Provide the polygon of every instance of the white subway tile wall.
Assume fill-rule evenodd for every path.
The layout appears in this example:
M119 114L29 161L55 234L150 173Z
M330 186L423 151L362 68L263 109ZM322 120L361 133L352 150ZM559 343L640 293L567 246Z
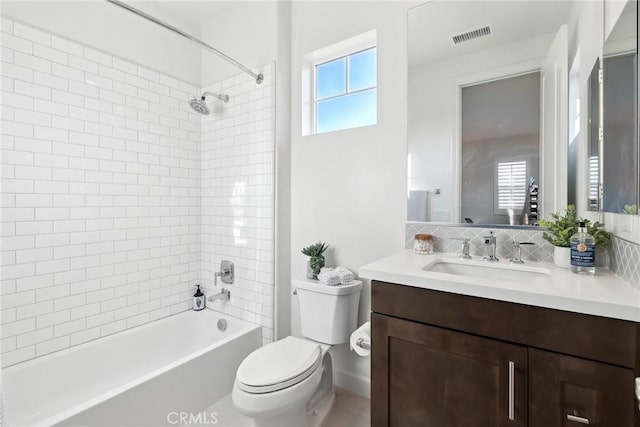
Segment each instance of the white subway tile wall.
M257 86L244 74L221 85L233 98L221 111L215 106L213 116L201 116L191 111L186 101L202 90L158 72L2 17L2 122L1 168L2 176L1 258L2 364L7 366L189 309L193 286L203 280L210 288L219 258L236 260L238 278L228 312L263 324L268 339L272 334L273 278L273 86Z
M274 199L275 161L275 64L268 64L259 70L265 75L265 82L259 86L250 78L242 74L205 88L204 90L230 95L230 102L225 104L217 100L210 104L213 116L203 116L202 127L202 266L201 275L207 294L219 292L223 286L231 290L231 299L230 303L214 302L214 307L232 315L262 325L263 342L270 342L273 338L275 214ZM214 287L214 276L224 258L235 262L236 279L233 285L218 284Z

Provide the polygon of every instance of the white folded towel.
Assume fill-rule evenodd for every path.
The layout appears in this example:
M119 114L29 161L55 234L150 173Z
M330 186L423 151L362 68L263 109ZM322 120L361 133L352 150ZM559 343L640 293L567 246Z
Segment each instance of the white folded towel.
M334 269L327 267L323 267L318 275L318 280L323 284L327 285L334 286L342 284L349 284L355 280L355 274L349 270L343 267L339 266Z
M340 278L339 273L332 268L323 267L318 275L318 279L321 283L326 285L335 286L340 284Z

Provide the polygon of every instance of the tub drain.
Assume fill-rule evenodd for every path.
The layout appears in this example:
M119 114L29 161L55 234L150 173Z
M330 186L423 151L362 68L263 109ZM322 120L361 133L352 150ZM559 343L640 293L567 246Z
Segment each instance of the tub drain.
M228 326L227 321L224 319L219 319L217 323L217 326L218 330L223 332L226 331L226 330Z

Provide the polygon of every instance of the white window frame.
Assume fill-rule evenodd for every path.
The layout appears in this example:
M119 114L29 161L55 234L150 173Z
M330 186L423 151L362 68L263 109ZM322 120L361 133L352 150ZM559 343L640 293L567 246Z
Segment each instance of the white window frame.
M376 49L376 59L377 57L377 46L373 45L365 48L338 56L332 57L332 59L325 59L321 61L317 61L313 63L313 113L313 133L319 133L317 129L317 115L318 103L350 95L373 90L377 90L377 78L375 84L376 85L354 91L349 90L349 80L350 62L349 57L374 49ZM335 95L320 99L317 98L317 85L318 81L317 76L317 71L319 66L335 61L340 59L345 59L345 92ZM377 67L377 60L376 62L376 69Z
M316 116L316 66L344 57L367 50L371 48L377 47L377 30L374 29L365 33L347 39L314 51L303 56L302 60L301 97L302 118L301 129L302 136L313 135L317 135ZM378 90L378 79L374 88ZM376 61L377 72L379 61Z
M599 205L599 169L600 165L598 156L590 156L588 159L588 206L589 210L597 210Z
M499 207L499 176L498 165L505 163L516 163L525 162L524 199L522 208L513 208L516 209L523 209L527 205L527 201L529 185L529 179L531 172L531 164L532 158L529 156L517 156L519 157L496 158L494 160L494 186L493 184L494 192L494 215L510 215L509 209ZM517 214L517 211L513 212Z

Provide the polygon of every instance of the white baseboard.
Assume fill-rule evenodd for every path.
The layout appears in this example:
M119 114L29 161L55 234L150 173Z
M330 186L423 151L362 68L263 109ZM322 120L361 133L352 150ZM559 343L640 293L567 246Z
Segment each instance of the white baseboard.
M335 386L345 389L368 399L370 398L370 394L371 386L369 377L356 374L350 372L337 369L334 368L333 373L333 381Z

